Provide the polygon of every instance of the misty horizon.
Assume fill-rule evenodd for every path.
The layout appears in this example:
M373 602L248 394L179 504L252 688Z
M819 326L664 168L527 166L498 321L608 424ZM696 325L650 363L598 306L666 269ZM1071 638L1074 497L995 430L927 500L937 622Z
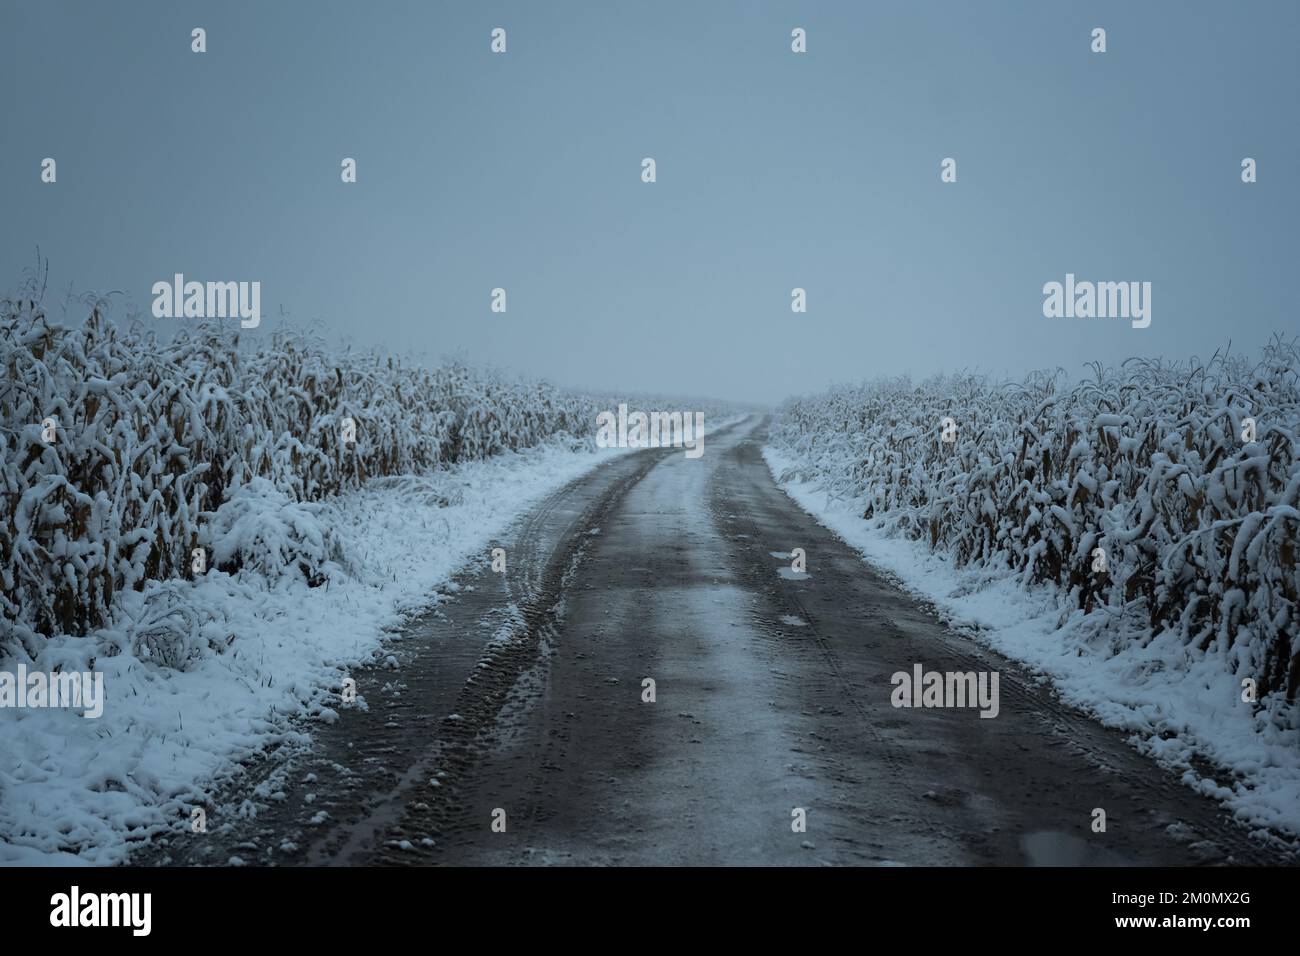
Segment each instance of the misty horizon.
M312 14L238 3L199 12L149 2L113 10L54 3L0 12L14 51L4 64L7 115L24 136L0 161L13 227L0 240L1 288L14 289L38 247L51 264L50 293L116 290L147 318L152 284L180 272L200 280L260 280L267 334L282 317L318 324L326 339L433 361L447 354L580 388L721 397L770 405L839 382L975 368L1013 379L1030 370L1141 356L1203 357L1228 344L1253 355L1273 334L1295 326L1286 255L1300 203L1286 163L1300 141L1295 124L1277 122L1300 96L1289 40L1300 27L1300 8L1272 4L1232 17L1207 4L1099 5L1086 11L1024 2L977 10L949 3L803 9L732 4L602 8L571 17L504 2L462 10L392 4L377 11L330 4ZM1044 318L1043 285L1065 278L1151 283L1155 307L1148 329L1109 319ZM1104 22L1113 40L1103 57L1088 50L1087 30ZM196 57L187 42L198 16L207 32L207 52ZM789 55L794 22L807 30L808 54ZM509 54L490 52L489 31L509 28ZM41 182L42 158L58 160L58 182ZM63 50L60 70L45 71L42 50ZM1258 161L1258 181L1242 183L1243 156ZM493 289L508 290L507 312L489 310ZM806 289L807 312L791 312L791 290ZM340 162L355 159L356 182L340 182ZM641 181L643 158L656 159L656 182ZM941 181L943 160L955 159L955 182ZM41 79L20 96L23 76Z

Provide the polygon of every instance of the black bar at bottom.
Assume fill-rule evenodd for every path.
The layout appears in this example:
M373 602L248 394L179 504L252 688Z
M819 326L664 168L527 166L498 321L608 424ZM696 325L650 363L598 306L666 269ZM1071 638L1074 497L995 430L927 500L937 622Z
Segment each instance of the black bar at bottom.
M661 948L686 944L663 930L689 923L716 931L796 934L844 930L861 939L923 940L928 944L1051 931L1059 941L1100 935L1141 940L1201 938L1218 942L1289 931L1297 871L1288 868L980 869L422 869L50 869L0 869L6 913L6 943L37 937L108 941L214 945L289 943L296 946L393 945L408 932L451 947L470 932L488 946L501 934L524 933L535 945L586 939L594 943L654 939ZM118 894L149 894L146 936L144 897ZM115 920L118 926L70 925Z

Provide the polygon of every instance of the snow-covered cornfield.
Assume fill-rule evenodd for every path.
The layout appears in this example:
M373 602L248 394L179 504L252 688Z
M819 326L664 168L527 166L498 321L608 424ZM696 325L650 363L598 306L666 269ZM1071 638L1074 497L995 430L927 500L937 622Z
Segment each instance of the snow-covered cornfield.
M47 320L37 291L0 301L0 655L36 653L46 635L81 634L104 624L117 593L155 581L192 577L194 550L210 542L212 517L237 489L295 508L356 487L371 476L426 473L439 467L555 439L590 441L598 409L591 400L541 383L516 381L456 364L432 369L405 366L392 357L328 351L304 333L283 330L258 348L240 348L235 331L202 324L165 342L139 325L125 330L108 321L97 303L79 329ZM344 419L354 422L355 441L345 441ZM237 522L237 507L222 514Z
M1222 353L1205 362L1175 364L1133 359L1114 369L1095 365L1089 379L1068 384L1061 373L1037 373L1020 382L1002 383L977 375L945 376L919 384L903 379L843 388L786 403L772 441L801 462L793 476L819 481L831 495L860 503L866 517L952 556L957 564L1010 569L1027 585L1047 583L1061 589L1064 600L1105 622L1127 622L1126 634L1177 633L1192 653L1219 653L1237 676L1256 680L1260 697L1276 692L1294 701L1300 684L1300 355L1294 343L1278 340L1258 360Z

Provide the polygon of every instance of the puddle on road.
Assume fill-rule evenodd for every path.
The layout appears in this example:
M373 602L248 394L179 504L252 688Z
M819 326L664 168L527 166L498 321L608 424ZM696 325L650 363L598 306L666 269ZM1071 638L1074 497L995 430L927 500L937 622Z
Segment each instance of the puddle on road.
M812 576L806 572L795 571L790 567L780 567L778 571L779 576L786 580L802 581L808 579ZM792 560L794 556L793 552L777 551L769 551L769 555L774 558L784 561Z
M1022 836L1020 844L1030 866L1058 866L1067 867L1090 866L1131 866L1131 862L1115 852L1075 836L1060 831L1039 831Z

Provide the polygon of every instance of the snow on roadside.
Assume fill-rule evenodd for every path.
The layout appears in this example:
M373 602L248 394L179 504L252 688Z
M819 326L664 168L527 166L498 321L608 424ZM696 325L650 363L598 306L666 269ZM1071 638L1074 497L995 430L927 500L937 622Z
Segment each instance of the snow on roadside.
M143 593L126 592L112 625L87 636L51 638L29 670L85 670L91 661L104 676L106 702L100 719L84 719L77 710L0 708L0 865L103 865L123 861L130 842L183 820L238 762L267 747L305 739L299 716L332 719L327 699L337 692L349 666L367 658L385 634L434 599L437 587L477 555L535 501L625 450L581 450L555 443L460 465L430 476L385 479L285 518L283 531L272 541L274 497L257 488L241 501L215 544L220 549L245 548L250 559L237 575L213 569L194 582L151 582ZM195 642L187 669L157 666L131 651L162 590ZM267 575L265 567L297 534L300 546L340 560L327 562L329 582L311 589L301 574Z
M797 504L874 564L892 574L905 588L931 602L951 625L970 630L990 647L1048 676L1063 701L1097 717L1102 723L1128 731L1136 749L1181 772L1184 783L1221 801L1245 824L1300 836L1300 731L1273 721L1240 702L1241 688L1219 659L1193 654L1174 634L1156 635L1149 641L1118 641L1079 610L1061 605L1049 587L1023 588L1013 574L955 565L946 554L930 551L922 542L889 535L856 504L829 494L818 482L780 480L780 476L800 463L781 450L767 446L763 454L778 483ZM1189 765L1195 755L1224 770L1222 774L1202 775Z

